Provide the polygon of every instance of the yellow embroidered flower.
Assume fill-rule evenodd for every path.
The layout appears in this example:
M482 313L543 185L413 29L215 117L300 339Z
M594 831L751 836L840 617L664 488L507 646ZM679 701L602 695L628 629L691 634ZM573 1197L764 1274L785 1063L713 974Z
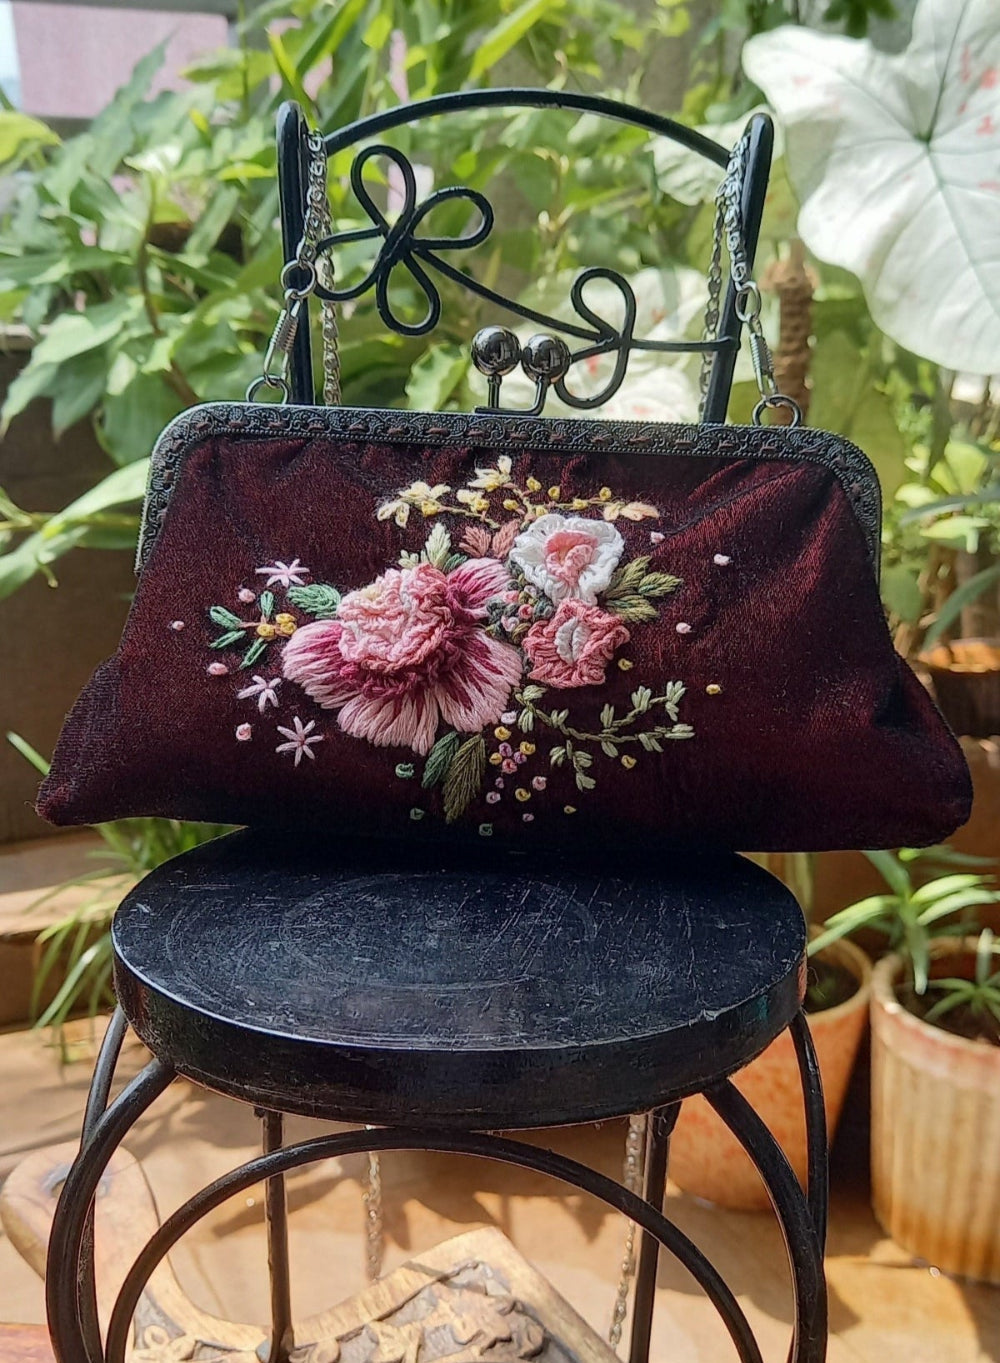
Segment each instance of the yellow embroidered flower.
M531 794L527 789L519 787L515 791L515 799L522 803L530 800Z
M512 467L512 460L510 456L500 456L494 468L476 468L476 476L468 482L470 488L492 492L504 486L508 482Z
M291 614L282 612L275 615L275 625L278 633L286 637L291 636L297 628L297 623L295 617Z
M536 750L536 744L526 741L525 741L520 743L519 748L520 752L526 756L530 756L534 754Z
M561 490L559 485L553 485L547 489L547 496L552 500L558 500Z
M271 623L263 621L257 625L255 633L263 639L273 639L277 633L276 626Z
M419 508L424 516L429 517L442 512L445 508L438 502L429 499L420 503Z
M574 498L570 505L572 510L580 511L586 509L589 504L585 499L578 498Z
M621 757L621 765L625 768L629 770L633 769L637 763L637 759L627 754Z
M509 511L516 511L520 509L518 503L512 499L505 499L503 502L503 508Z
M494 734L497 740L502 742L508 740L511 735L511 731L507 728L503 726L499 726L494 729Z
M488 510L489 504L488 499L477 492L464 489L460 489L457 493L457 500L461 503L468 506L470 510L476 513L482 513Z
M495 752L490 755L489 760L492 765L500 765L503 760L502 756L499 752Z
M624 658L620 658L617 663L618 668L623 671L627 671L632 669L634 665L630 660Z
M711 696L715 696L720 694L722 690L721 686L715 683L712 683L707 685L705 689L707 694Z
M541 490L542 485L535 477L529 477L526 482L526 487L528 491L537 492Z
M569 805L565 805L563 812L567 815L571 815L576 813L576 807Z
M612 492L610 488L605 486L599 490L598 497L600 501L610 501L612 498Z

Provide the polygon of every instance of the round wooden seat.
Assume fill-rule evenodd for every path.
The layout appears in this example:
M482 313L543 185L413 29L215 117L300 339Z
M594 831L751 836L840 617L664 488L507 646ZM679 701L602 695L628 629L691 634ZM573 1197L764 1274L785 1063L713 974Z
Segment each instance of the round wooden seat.
M135 1031L158 1057L184 1076L262 1107L358 1122L489 1130L589 1121L665 1103L707 1086L747 1063L787 1026L799 1006L804 980L805 925L792 894L771 875L738 856L674 859L614 876L552 860L543 869L515 857L460 856L440 849L280 846L243 831L190 851L151 873L123 902L113 924L117 997Z

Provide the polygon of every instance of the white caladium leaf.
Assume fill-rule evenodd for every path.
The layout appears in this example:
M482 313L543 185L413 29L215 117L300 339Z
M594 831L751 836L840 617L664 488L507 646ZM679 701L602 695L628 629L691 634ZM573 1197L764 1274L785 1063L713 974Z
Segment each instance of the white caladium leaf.
M746 74L767 93L784 126L787 162L802 205L798 226L803 240L819 259L850 269L861 281L874 322L903 347L950 368L984 375L1000 371L1000 0L918 0L910 46L900 55L885 55L864 42L787 26L752 38L743 49Z

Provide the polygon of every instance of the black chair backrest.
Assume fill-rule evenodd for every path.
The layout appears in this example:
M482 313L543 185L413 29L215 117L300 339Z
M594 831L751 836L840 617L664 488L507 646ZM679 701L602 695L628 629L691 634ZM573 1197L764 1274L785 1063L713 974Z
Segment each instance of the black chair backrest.
M402 151L371 140L386 131L450 113L487 109L550 108L588 113L632 125L671 140L719 165L721 175L728 163L729 150L673 120L625 103L596 96L547 89L503 88L452 93L400 105L352 123L324 137L328 156L360 145L351 167L352 189L373 226L334 233L322 244L335 261L338 248L357 241L382 238L373 266L361 282L328 291L316 284L315 296L346 302L374 289L379 313L386 326L402 335L422 335L432 330L440 318L441 302L432 271L513 315L531 320L544 329L571 338L573 362L595 354L616 354L614 376L600 393L573 405L594 407L607 400L622 383L631 350L714 353L702 412L704 422L725 421L742 324L737 314L736 292L730 280L724 294L715 341L669 341L634 336L635 296L625 276L603 267L584 270L574 281L570 297L580 323L557 319L496 292L440 255L440 251L474 247L486 241L493 226L493 207L479 191L455 185L437 190L419 205L413 168ZM300 106L290 101L279 109L277 129L279 186L284 259L291 263L302 235L309 157L307 145L308 126ZM772 156L773 128L769 117L757 113L748 124L749 142L741 199L744 242L749 265L753 265ZM458 197L473 203L481 218L473 231L457 239L419 235L417 228L437 204ZM404 186L404 208L390 224L363 182L364 166L375 156L393 162ZM290 401L306 405L315 402L309 327L299 325L289 369ZM428 304L424 317L413 322L394 313L389 297L389 276L396 267L404 268ZM582 299L585 283L599 276L620 291L624 304L624 320L619 327L595 316Z

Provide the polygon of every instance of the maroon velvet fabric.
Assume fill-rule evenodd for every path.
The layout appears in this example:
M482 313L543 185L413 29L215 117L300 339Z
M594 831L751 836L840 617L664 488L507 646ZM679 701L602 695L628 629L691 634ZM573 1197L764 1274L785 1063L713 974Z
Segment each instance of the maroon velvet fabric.
M323 706L287 676L272 690L278 704L237 691L280 678L289 636L278 635L249 667L241 669L267 579L257 568L299 560L292 576L352 593L397 566L402 550L419 555L437 524L450 531L454 555L468 530L479 531L465 551L488 549L493 530L471 516L409 508L405 528L376 510L418 480L450 507L481 469L497 468L496 452L353 441L322 435L257 441L214 437L193 446L181 464L162 529L144 571L118 652L95 673L67 720L38 805L44 817L60 825L146 815L411 836L491 837L542 849L565 845L712 844L736 849L791 850L922 845L942 839L968 818L972 790L961 750L921 685L892 649L864 536L837 477L807 462L606 454L576 457L514 448L510 479L521 492L480 489L491 520L512 534L527 501L558 504L550 514L614 527L622 539L614 571L649 556L633 573L632 611L645 598L656 618L624 620L627 642L605 620L620 619L604 591L549 641L548 657L579 654L596 639L598 684L548 687L533 704L556 724L524 718L525 705L511 697L483 729L483 747L466 755L465 786L447 762L470 737L441 717L434 736L459 735L435 751L445 779L426 787L428 755L402 743L381 747L340 727L343 705ZM621 729L612 726L636 710L637 687L659 698L670 681L684 684L676 721L693 727L693 737L641 739L640 732L671 722L663 705L637 715ZM271 614L301 629L315 620L277 581ZM514 648L508 625L495 623L503 601L468 627ZM242 621L238 646L210 648L227 630L209 618L213 606ZM296 722L315 739L296 761ZM682 579L671 592L657 573Z

